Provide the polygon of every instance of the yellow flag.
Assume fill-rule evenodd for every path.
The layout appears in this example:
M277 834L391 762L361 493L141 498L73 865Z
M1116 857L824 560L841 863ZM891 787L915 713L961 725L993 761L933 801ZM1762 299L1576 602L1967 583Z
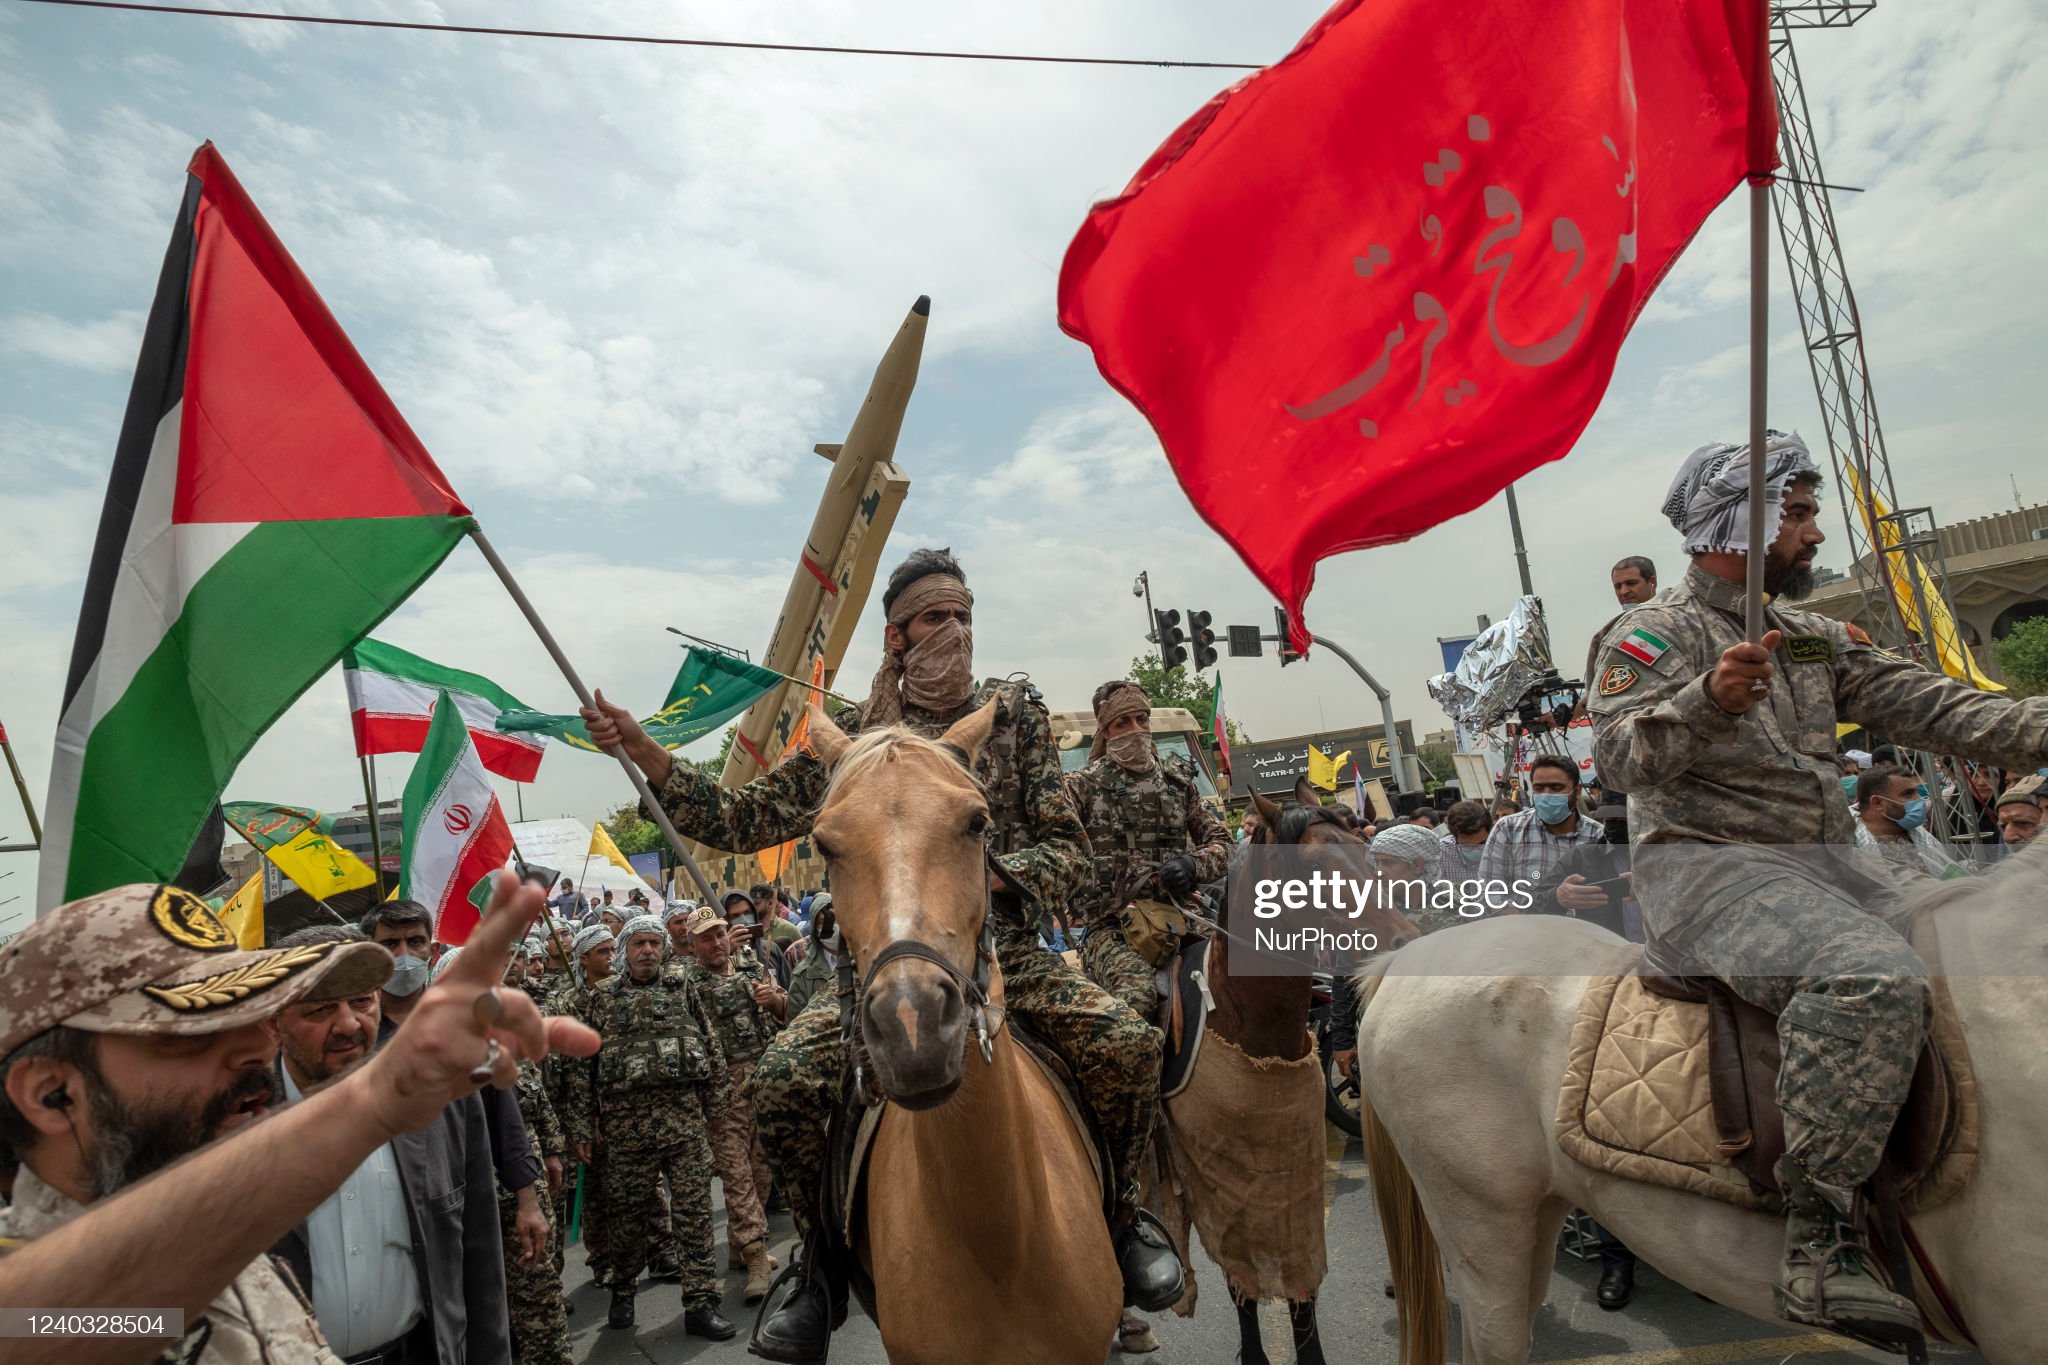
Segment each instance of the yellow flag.
M1307 777L1312 785L1334 792L1336 788L1338 772L1350 757L1352 751L1345 751L1334 758L1328 756L1311 744L1307 749L1308 763Z
M1924 566L1907 551L1900 550L1900 531L1896 521L1877 522L1890 513L1880 494L1864 489L1853 465L1844 464L1844 471L1875 555L1883 564L1890 594L1909 632L1922 634L1918 598L1925 598L1932 627L1925 633L1933 637L1940 666L1947 675L1987 691L2007 690L1983 673L1961 638L1951 611ZM1920 588L1917 597L1913 584ZM1907 563L1911 564L1909 580Z
M601 822L595 825L588 851L590 856L604 858L628 874L638 876L638 872L621 852Z
M300 888L316 899L323 901L335 894L374 884L377 878L367 864L314 828L308 828L286 844L265 850L266 855Z
M263 873L260 865L255 873L218 912L223 922L236 936L238 947L245 950L264 948L264 902L262 889Z

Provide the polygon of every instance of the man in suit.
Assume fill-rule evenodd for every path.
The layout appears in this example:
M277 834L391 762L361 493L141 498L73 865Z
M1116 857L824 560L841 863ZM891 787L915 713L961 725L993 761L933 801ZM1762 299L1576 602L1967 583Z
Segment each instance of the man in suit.
M492 1144L483 1104L475 1094L448 1106L437 1123L397 1137L372 1154L336 1191L274 1249L307 1288L323 1333L350 1365L478 1365L510 1359L509 1321ZM376 990L339 999L315 990L267 1023L279 1041L281 1089L293 1101L368 1056L380 1040L380 997Z

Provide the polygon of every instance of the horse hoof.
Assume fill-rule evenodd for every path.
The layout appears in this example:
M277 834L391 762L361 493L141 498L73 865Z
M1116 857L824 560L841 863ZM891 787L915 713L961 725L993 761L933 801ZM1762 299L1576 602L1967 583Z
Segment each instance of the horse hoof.
M1159 1350L1159 1343L1149 1324L1132 1312L1125 1311L1117 1329L1119 1350L1126 1355L1148 1354Z

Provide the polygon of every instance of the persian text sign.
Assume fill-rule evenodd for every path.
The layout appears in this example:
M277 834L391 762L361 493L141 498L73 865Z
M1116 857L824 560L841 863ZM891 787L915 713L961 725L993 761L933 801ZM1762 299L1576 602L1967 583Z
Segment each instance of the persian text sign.
M1768 170L1776 134L1755 39L1763 8L1753 0L1586 0L1566 5L1487 0L1451 7L1414 0L1346 1L1333 8L1287 58L1212 100L1156 151L1121 197L1095 206L1067 252L1059 284L1062 327L1091 345L1103 374L1150 418L1190 500L1289 609L1297 649L1309 645L1300 610L1319 558L1406 538L1481 504L1530 467L1566 454L1595 409L1632 320L1700 222L1752 166Z

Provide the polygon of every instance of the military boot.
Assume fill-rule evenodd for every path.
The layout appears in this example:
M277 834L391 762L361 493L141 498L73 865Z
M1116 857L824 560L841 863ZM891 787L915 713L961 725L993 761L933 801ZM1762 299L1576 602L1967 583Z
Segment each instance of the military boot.
M741 1250L748 1277L743 1293L743 1301L750 1304L759 1302L769 1292L776 1267L775 1261L769 1254L764 1241L755 1241Z
M613 1288L607 1319L607 1326L616 1329L629 1329L635 1325L635 1309L636 1287Z
M821 1233L812 1231L797 1262L780 1277L763 1306L748 1347L752 1354L784 1365L814 1365L827 1359L831 1332L843 1323L847 1315L847 1285L830 1264ZM778 1303L774 1290L786 1284Z
M1814 1183L1788 1160L1779 1168L1788 1203L1784 1256L1773 1293L1779 1313L1789 1321L1822 1328L1874 1345L1894 1350L1922 1339L1919 1314L1912 1301L1890 1290L1876 1274L1859 1227L1860 1200L1854 1192Z
M1126 1306L1150 1312L1164 1311L1177 1303L1184 1293L1184 1268L1170 1239L1156 1217L1144 1210L1128 1205L1112 1223L1114 1251L1123 1283Z

